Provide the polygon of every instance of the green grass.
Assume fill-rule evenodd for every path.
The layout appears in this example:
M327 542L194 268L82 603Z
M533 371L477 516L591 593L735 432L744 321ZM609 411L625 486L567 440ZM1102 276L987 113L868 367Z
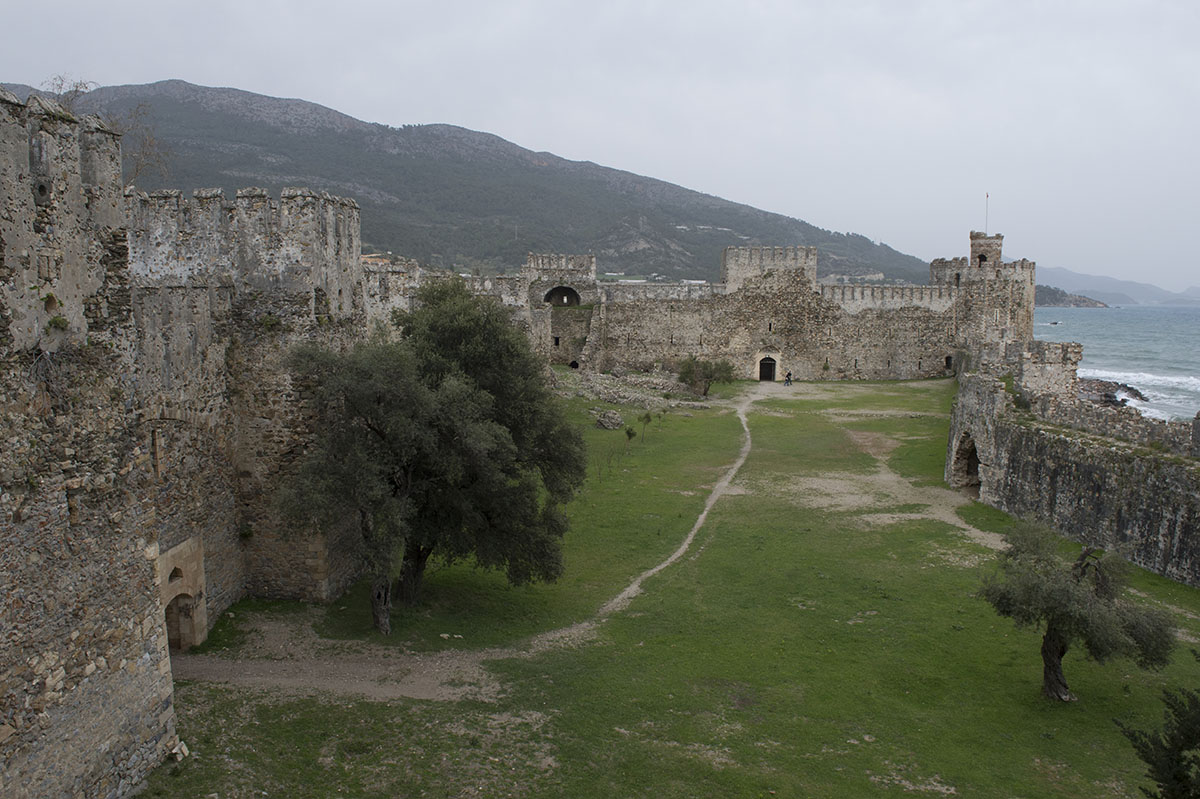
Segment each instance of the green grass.
M741 427L733 413L719 410L692 410L690 418L673 412L653 421L642 436L642 425L634 420L641 411L625 410L626 422L636 427L639 436L627 445L623 430L602 430L589 423L586 409L598 403L576 400L569 404L572 415L581 421L589 450L588 480L579 497L568 507L572 527L563 541L565 573L556 583L511 587L499 572L479 570L471 563L430 563L424 583L422 603L412 610L398 605L393 611L393 634L385 639L373 632L368 612L368 585L360 580L344 598L331 604L317 631L329 638L363 638L416 650L508 645L538 632L583 620L639 573L662 560L682 540L702 508L709 487L733 461L740 446Z
M189 649L192 654L205 654L236 655L249 633L247 622L252 615L283 615L303 613L307 606L301 602L281 600L249 598L238 601L217 620L204 642Z
M975 596L986 551L945 523L928 519L869 525L863 513L920 512L920 502L839 511L814 508L783 489L793 477L869 476L876 462L854 448L848 430L867 431L899 440L887 463L915 482L930 481L946 440L927 424L947 403L947 383L879 387L906 412L862 419L822 416L810 401L771 402L770 413L750 416L755 445L738 482L756 490L717 502L689 555L649 581L628 609L602 624L590 644L486 664L506 687L495 703L289 698L199 683L178 686L179 728L197 756L152 774L148 796L253 796L252 788L286 796L555 796L586 797L938 795L949 788L970 797L1137 796L1144 768L1112 719L1147 728L1160 724L1162 687L1200 685L1200 665L1183 650L1164 672L1142 672L1126 661L1098 665L1072 650L1063 666L1080 701L1061 705L1040 698L1039 633L1016 628ZM586 617L634 575L678 545L712 482L737 452L737 422L733 415L710 412L669 418L599 481L593 476L572 511L576 527L565 543L569 574L559 584L512 591L461 565L436 571L437 589L417 612L397 619L401 637L421 647L480 646ZM1149 600L1177 609L1182 627L1200 636L1200 593L1140 571L1133 583ZM981 529L1003 532L1012 521L977 502L960 508L960 518ZM595 460L619 432L588 431ZM346 622L366 615L363 598L341 601ZM887 404L855 395L846 402L876 410ZM437 633L463 633L447 643Z

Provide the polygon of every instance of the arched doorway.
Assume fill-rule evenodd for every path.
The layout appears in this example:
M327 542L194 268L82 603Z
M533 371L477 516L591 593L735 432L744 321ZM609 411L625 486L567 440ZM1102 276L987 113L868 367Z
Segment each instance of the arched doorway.
M759 360L759 374L758 379L761 381L774 381L776 378L776 362L774 358L767 356Z
M169 649L172 651L185 652L196 643L198 638L195 627L195 620L193 611L194 605L193 596L186 594L180 594L170 601L165 610L165 616Z
M964 432L959 438L951 468L951 484L955 487L968 489L966 490L978 499L981 481L979 471L980 461L974 440L968 432Z
M581 298L577 291L569 287L563 286L559 286L549 291L544 297L544 302L548 303L556 307L573 306L578 306L581 302Z

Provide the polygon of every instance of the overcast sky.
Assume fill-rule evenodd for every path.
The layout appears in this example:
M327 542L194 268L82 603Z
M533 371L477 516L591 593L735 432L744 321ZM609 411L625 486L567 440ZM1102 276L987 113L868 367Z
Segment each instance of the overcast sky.
M403 2L210 0L201 3L55 0L51 8L25 0L8 0L0 17L6 36L0 55L0 80L38 85L57 72L109 85L173 79L318 102L367 121L394 124L445 122L492 133L526 147L647 175L838 230L857 232L924 259L965 254L971 229L987 229L1005 234L1005 254L1083 272L1142 280L1176 290L1200 283L1200 261L1190 240L1200 212L1200 3L1195 0L1073 1L976 0L684 1L562 0Z

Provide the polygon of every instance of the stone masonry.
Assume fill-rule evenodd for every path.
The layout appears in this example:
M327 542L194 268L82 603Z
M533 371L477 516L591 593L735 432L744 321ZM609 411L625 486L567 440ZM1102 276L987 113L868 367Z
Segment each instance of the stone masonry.
M121 190L119 141L97 118L76 119L53 102L32 98L27 105L0 91L0 411L4 441L0 457L0 791L4 797L123 796L176 745L169 651L202 642L212 622L233 602L248 594L326 599L338 594L357 573L356 547L339 532L280 531L270 507L273 485L301 450L309 428L300 392L291 382L283 360L294 341L317 339L336 346L359 335L364 326L358 211L354 203L301 189L286 190L278 201L257 189L242 190L231 202L216 192L138 194Z
M329 599L336 597L359 572L356 530L281 530L271 503L276 486L302 452L312 427L302 386L294 385L285 359L298 341L346 347L395 309L409 309L421 284L448 277L408 261L363 263L356 203L305 189L285 189L278 200L259 188L242 189L232 200L215 190L145 194L121 188L119 139L96 117L77 119L53 102L0 92L0 662L0 795L6 797L122 797L177 744L169 654L202 642L221 612L244 595ZM1034 264L1002 261L1002 237L971 233L969 256L932 262L930 285L818 285L815 248L737 247L724 252L721 283L617 284L598 281L594 255L531 254L519 275L468 279L473 289L503 302L547 361L587 369L670 367L689 355L731 361L740 377L765 379L899 379L962 374L946 474L956 484L977 484L984 500L1063 525L1090 523L1100 536L1140 541L1142 561L1181 579L1198 579L1191 553L1196 524L1194 468L1170 460L1196 458L1200 429L1100 413L1072 402L1078 346L1032 343ZM1089 446L1103 428L1129 440L1098 460ZM1151 481L1165 508L1118 487L1139 478Z

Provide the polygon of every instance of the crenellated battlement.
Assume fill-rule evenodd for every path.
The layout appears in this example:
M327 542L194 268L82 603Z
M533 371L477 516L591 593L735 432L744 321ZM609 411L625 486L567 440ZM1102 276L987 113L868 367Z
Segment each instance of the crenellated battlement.
M817 248L805 246L739 246L726 248L722 254L722 279L728 292L738 291L748 280L759 278L772 273L798 275L800 279L816 286Z
M1025 259L1004 263L1002 256L1003 234L989 235L974 230L970 234L970 258L963 257L934 259L930 266L930 283L958 286L966 282L993 281L1008 281L1033 286L1036 263Z
M23 103L10 93L0 90L0 204L0 350L38 348L53 351L64 343L83 340L88 330L87 303L105 281L108 265L123 246L118 235L122 222L120 138L96 116L75 117L55 101L35 96Z
M305 188L285 188L277 202L264 188L241 188L230 202L219 189L197 189L189 199L176 190L145 193L130 191L125 195L129 228L130 269L137 285L182 286L210 283L256 290L281 290L292 293L319 289L328 300L328 312L337 317L350 315L361 277L358 203Z
M547 277L563 280L579 280L596 281L596 256L592 254L528 253L524 270L533 281Z
M912 285L840 284L836 285L820 285L819 290L822 298L841 307L850 314L869 309L894 309L906 307L916 307L944 311L957 298L959 291L953 287L944 285L923 286Z

